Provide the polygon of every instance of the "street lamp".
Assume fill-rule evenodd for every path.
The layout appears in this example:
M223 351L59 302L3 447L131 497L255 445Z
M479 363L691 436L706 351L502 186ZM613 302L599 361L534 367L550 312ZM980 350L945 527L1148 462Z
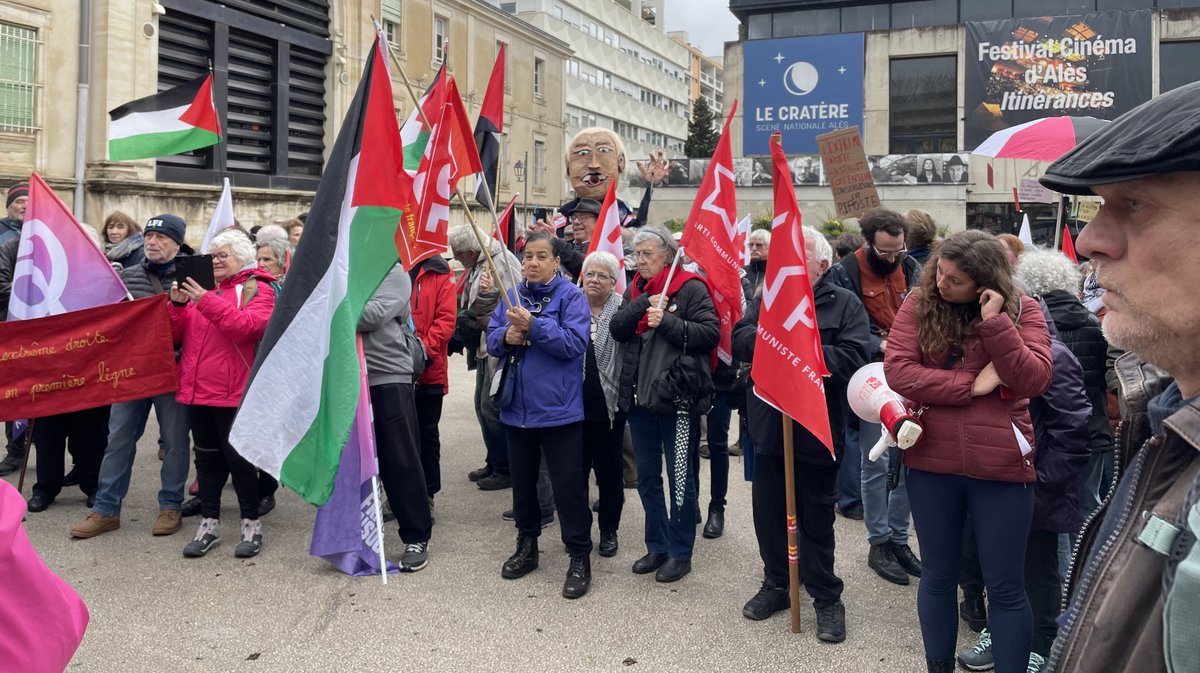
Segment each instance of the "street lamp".
M514 165L517 181L521 183L525 198L524 201L524 211L522 219L525 224L526 232L528 229L528 224L526 220L529 214L529 201L528 176L529 172L528 153L526 150L523 160L518 160ZM515 253L516 238L515 227L510 227L508 245L509 249Z

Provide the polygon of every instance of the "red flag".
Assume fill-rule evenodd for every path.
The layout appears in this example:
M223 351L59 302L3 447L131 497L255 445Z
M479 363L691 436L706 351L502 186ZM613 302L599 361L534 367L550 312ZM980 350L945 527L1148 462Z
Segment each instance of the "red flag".
M608 252L616 257L619 267L619 272L616 279L615 291L620 294L624 294L626 287L625 260L621 234L621 221L616 193L616 181L610 180L608 189L598 217L598 221L587 250L587 254L600 251Z
M486 207L495 202L497 178L503 129L504 82L506 59L506 44L502 42L491 73L474 132L474 138L483 168L475 196L477 202Z
M771 251L766 268L752 369L755 382L754 391L761 399L799 423L834 452L822 377L827 376L815 313L813 293L809 278L801 214L794 194L792 176L777 132L771 135L770 144L773 166L775 213L772 225Z
M1069 225L1064 223L1064 226L1062 242L1062 251L1074 264L1079 264Z
M434 128L413 187L419 205L416 239L418 243L432 247L438 252L448 250L449 204L459 178L482 171L479 155L473 139L472 130L454 79L449 77L445 98L438 121L434 123Z
M511 220L515 204L520 193L515 193L505 209L498 217L498 229L494 230L492 236L503 245L507 246L507 242L511 225Z
M740 255L734 242L737 238L737 208L729 129L737 107L736 99L728 115L714 155L699 190L680 241L680 247L685 248L687 256L702 269L713 290L715 308L721 323L721 335L717 350L718 356L727 363L732 362L731 345L732 327L742 316L742 293L740 277Z

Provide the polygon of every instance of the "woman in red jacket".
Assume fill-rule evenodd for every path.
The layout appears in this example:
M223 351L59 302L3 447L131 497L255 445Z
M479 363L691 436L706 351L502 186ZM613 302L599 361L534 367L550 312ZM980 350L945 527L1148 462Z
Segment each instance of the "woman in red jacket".
M439 426L444 398L448 391L448 343L454 331L457 315L455 276L444 258L434 255L409 272L412 279L411 309L416 333L423 342L428 359L428 365L417 380L415 395L420 442L421 461L428 495L431 501L440 488L440 439Z
M187 405L200 493L202 519L195 538L182 550L186 557L202 557L219 542L220 494L231 474L241 510L241 540L234 553L239 559L258 555L262 542L257 469L230 446L228 438L254 358L255 347L261 339L274 306L273 276L256 266L255 247L241 232L227 231L217 235L210 244L216 289L207 291L189 277L172 285L169 309L174 340L183 347L178 365L179 385L176 400Z
M918 596L918 609L929 672L953 672L957 631L957 582L961 563L964 522L969 515L974 526L988 597L996 672L1015 673L1026 671L1032 638L1032 617L1024 586L1024 557L1034 504L1033 428L1028 411L1029 398L1041 395L1050 384L1052 373L1050 338L1039 304L1015 290L1004 248L994 236L980 231L962 231L947 238L924 268L920 286L902 306L894 322L884 363L888 382L895 391L924 407L924 435L918 444L904 452L905 475L924 564Z

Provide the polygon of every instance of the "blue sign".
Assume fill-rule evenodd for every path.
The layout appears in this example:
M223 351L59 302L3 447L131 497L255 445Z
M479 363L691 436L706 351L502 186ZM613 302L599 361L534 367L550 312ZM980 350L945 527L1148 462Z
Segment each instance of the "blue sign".
M847 34L744 41L744 86L743 155L769 155L769 136L776 131L782 132L784 149L789 154L818 153L816 135L857 125L862 128L864 67L864 34Z

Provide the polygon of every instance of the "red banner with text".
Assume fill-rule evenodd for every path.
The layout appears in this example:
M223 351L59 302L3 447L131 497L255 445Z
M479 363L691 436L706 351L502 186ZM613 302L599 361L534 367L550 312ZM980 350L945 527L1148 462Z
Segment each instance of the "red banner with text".
M178 386L170 324L166 307L166 294L133 301L70 312L37 319L0 322L0 420L34 418L149 397L176 390Z

